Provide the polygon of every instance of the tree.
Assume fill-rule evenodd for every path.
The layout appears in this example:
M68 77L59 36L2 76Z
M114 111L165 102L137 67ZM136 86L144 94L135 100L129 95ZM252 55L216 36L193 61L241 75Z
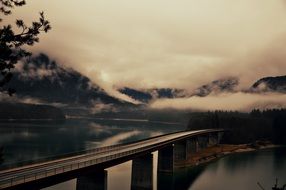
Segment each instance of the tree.
M11 79L13 75L11 71L20 60L26 57L31 56L31 52L24 50L22 47L26 45L31 46L40 41L38 35L42 32L47 33L51 28L49 21L45 17L43 12L40 12L39 20L33 22L30 26L26 25L22 19L17 19L15 23L16 28L15 30L11 24L5 24L2 26L0 26L0 93L3 92L7 93L11 95L16 91L8 87L8 84ZM22 6L26 4L26 0L0 0L0 17L0 24L2 24L4 17L12 14L12 10L13 8Z
M4 152L4 148L2 147L0 147L0 165L4 162L4 158L2 157L4 157L4 153L2 152Z

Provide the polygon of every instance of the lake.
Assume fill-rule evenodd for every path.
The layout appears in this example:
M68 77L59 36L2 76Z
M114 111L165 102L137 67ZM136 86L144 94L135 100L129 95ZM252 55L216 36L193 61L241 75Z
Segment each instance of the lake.
M69 119L63 124L4 124L0 124L0 146L4 146L4 161L1 167L12 167L24 161L29 163L44 158L52 158L54 156L72 153L96 147L128 142L177 131L184 130L186 126L180 124L168 123L152 123L143 120L139 121L133 120L105 120L83 119ZM257 182L260 182L266 189L270 189L274 184L276 177L280 179L281 183L286 184L286 148L278 148L253 152L236 154L230 155L203 166L183 169L176 171L174 175L166 174L157 174L157 152L153 152L153 189L180 189L185 190L189 189L194 190L242 190L259 189ZM128 190L131 186L131 161L107 169L108 190L117 190L115 189ZM45 188L45 190L75 190L77 181L78 180L74 179L54 186Z

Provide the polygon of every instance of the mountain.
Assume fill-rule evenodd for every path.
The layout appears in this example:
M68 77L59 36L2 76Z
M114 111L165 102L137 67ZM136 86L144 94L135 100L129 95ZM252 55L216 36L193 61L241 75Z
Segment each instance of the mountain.
M228 77L230 78L226 78L213 81L211 83L207 84L204 85L196 89L192 95L203 97L207 96L212 93L230 92L234 92L236 87L238 86L239 82L238 78L232 77Z
M153 88L155 89L147 90L152 94L153 94L154 97L159 98L177 98L185 96L185 90L181 89L171 88Z
M71 106L80 105L89 106L95 103L118 105L124 105L128 103L108 95L104 90L95 84L88 78L80 73L70 68L67 68L50 59L46 54L40 54L37 56L33 57L27 62L19 63L13 74L14 75L9 85L16 90L16 96L19 98L30 98L49 103L58 103Z
M122 88L118 90L119 92L128 96L135 100L140 101L146 103L147 103L153 98L151 94L147 92L137 90L126 87L124 88Z
M181 89L165 88L161 88L145 89L139 90L126 87L123 88L117 90L119 91L119 92L128 96L134 99L142 102L147 103L154 99L163 98L176 98L183 97L183 95L185 91Z
M260 79L252 85L251 90L251 91L258 92L273 92L286 93L286 74L285 76L267 77Z
M234 92L236 87L240 83L238 79L234 77L229 77L227 78L221 79L213 81L211 83L203 85L192 92L191 92L187 89L164 88L142 89L141 90L133 89L127 87L119 89L119 92L128 96L134 99L142 102L147 103L154 99L167 98L171 99L174 98L184 98L194 96L198 96L203 97L207 96L212 93L230 92Z

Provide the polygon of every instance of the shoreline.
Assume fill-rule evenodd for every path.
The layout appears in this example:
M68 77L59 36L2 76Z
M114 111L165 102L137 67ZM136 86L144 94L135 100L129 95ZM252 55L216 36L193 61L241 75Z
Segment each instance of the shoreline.
M189 167L200 166L198 165L206 164L224 157L228 155L240 153L252 152L262 150L270 149L274 148L285 147L284 145L277 145L270 143L272 142L264 141L260 141L253 144L242 144L236 145L226 144L222 144L211 147L209 147L204 150L195 153L191 153L191 154L187 160L176 164L176 167L180 168Z

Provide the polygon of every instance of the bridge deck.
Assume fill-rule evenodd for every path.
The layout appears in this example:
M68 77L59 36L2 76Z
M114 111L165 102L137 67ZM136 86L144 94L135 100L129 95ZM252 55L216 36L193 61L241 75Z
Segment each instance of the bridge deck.
M45 162L34 164L29 165L17 168L0 171L0 189L2 189L18 185L61 174L66 173L80 169L103 164L110 161L150 151L151 150L153 151L161 147L175 142L179 140L186 139L193 136L211 133L214 132L221 132L224 130L218 129L205 129L207 130L188 131L184 131L160 136L132 143L120 145L99 148L89 151L84 154Z

